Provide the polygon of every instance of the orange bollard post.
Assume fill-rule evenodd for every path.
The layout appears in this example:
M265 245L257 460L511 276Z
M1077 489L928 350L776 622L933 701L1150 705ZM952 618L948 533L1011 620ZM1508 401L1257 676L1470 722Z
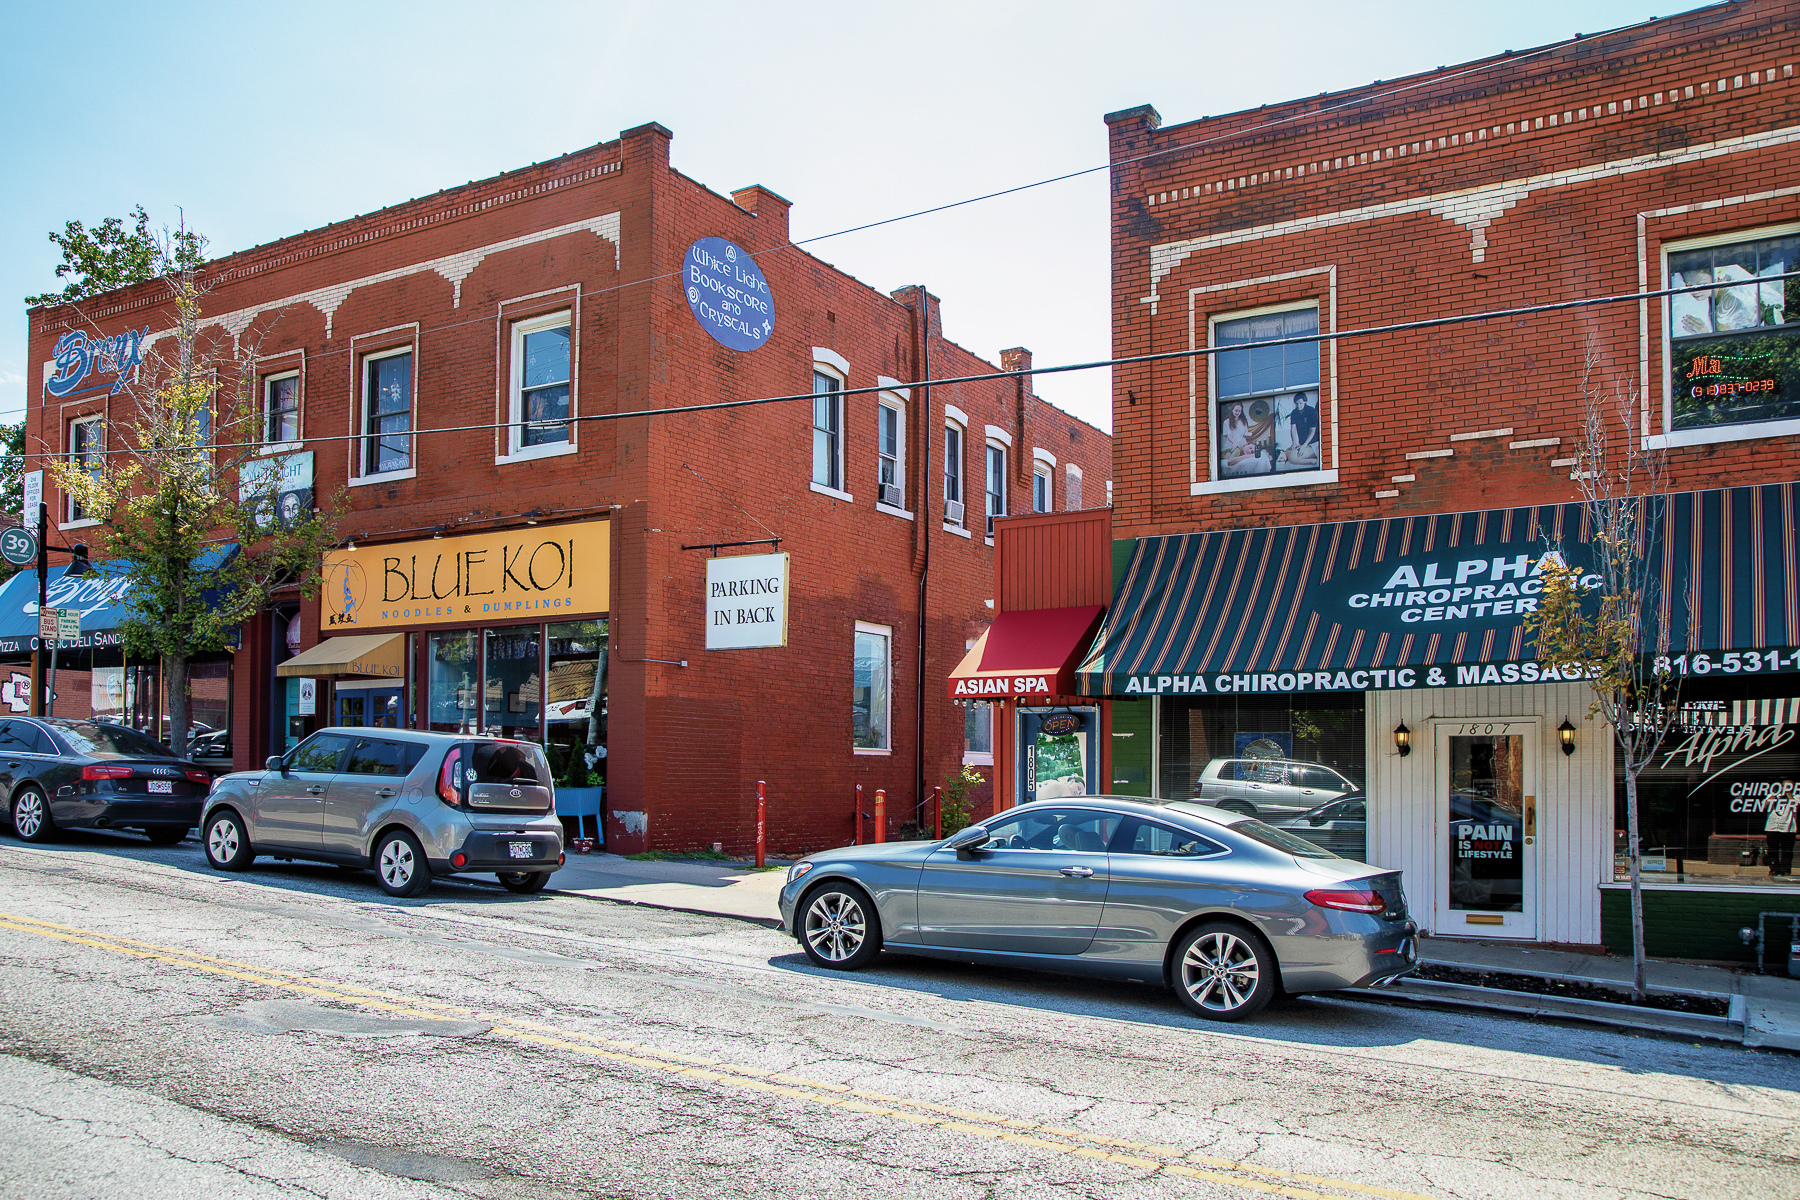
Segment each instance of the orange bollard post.
M942 786L934 787L933 799L934 819L934 838L941 839L943 835L942 826Z
M877 843L884 843L886 839L885 806L885 789L877 789L876 794L874 814L874 823L875 827L872 842Z
M863 802L864 790L863 785L859 784L855 786L854 844L859 845L863 844L864 833L863 826Z
M755 838L755 865L759 868L765 867L766 835L766 781L759 780L757 784Z

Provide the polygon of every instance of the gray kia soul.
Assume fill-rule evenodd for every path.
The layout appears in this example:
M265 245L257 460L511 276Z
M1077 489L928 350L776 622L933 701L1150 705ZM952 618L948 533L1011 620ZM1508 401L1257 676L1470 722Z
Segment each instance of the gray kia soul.
M551 772L540 747L531 742L378 728L329 728L313 734L284 756L269 758L263 770L229 774L217 780L203 810L200 826L208 862L218 870L242 870L258 855L374 868L383 889L395 896L415 896L426 890L433 874L493 872L513 892L539 892L563 860L563 829L555 814Z

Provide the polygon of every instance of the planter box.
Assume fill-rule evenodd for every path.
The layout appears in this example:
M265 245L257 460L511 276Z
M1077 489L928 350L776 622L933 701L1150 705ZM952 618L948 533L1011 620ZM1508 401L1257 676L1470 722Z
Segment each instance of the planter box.
M596 840L600 835L604 787L568 788L555 788L555 803L556 815L560 817L572 817L577 819L577 837L584 836L586 818L593 818Z

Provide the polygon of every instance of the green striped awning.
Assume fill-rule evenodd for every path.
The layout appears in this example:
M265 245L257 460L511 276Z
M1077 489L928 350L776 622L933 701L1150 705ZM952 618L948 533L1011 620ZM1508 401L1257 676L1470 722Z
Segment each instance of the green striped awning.
M1575 567L1591 562L1589 522L1583 504L1563 504L1325 524L1207 532L1138 539L1101 631L1076 675L1082 695L1190 694L1359 690L1529 682L1550 678L1536 661L1525 626L1539 588L1539 562L1553 550ZM1643 652L1670 657L1672 670L1690 675L1800 671L1800 585L1796 579L1800 483L1673 494L1646 500L1645 547L1653 568Z

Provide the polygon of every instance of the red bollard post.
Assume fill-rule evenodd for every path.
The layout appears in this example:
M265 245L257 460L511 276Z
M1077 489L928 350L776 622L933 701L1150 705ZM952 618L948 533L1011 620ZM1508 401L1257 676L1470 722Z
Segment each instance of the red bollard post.
M864 790L863 785L859 784L855 786L854 844L859 845L863 844L863 796Z
M757 784L755 838L755 865L759 868L765 867L766 833L766 782L759 780Z
M877 789L876 794L874 814L874 823L875 827L872 842L877 843L884 843L886 839L885 798L885 789Z
M943 835L942 826L942 787L934 787L933 801L934 817L934 838L941 839Z

